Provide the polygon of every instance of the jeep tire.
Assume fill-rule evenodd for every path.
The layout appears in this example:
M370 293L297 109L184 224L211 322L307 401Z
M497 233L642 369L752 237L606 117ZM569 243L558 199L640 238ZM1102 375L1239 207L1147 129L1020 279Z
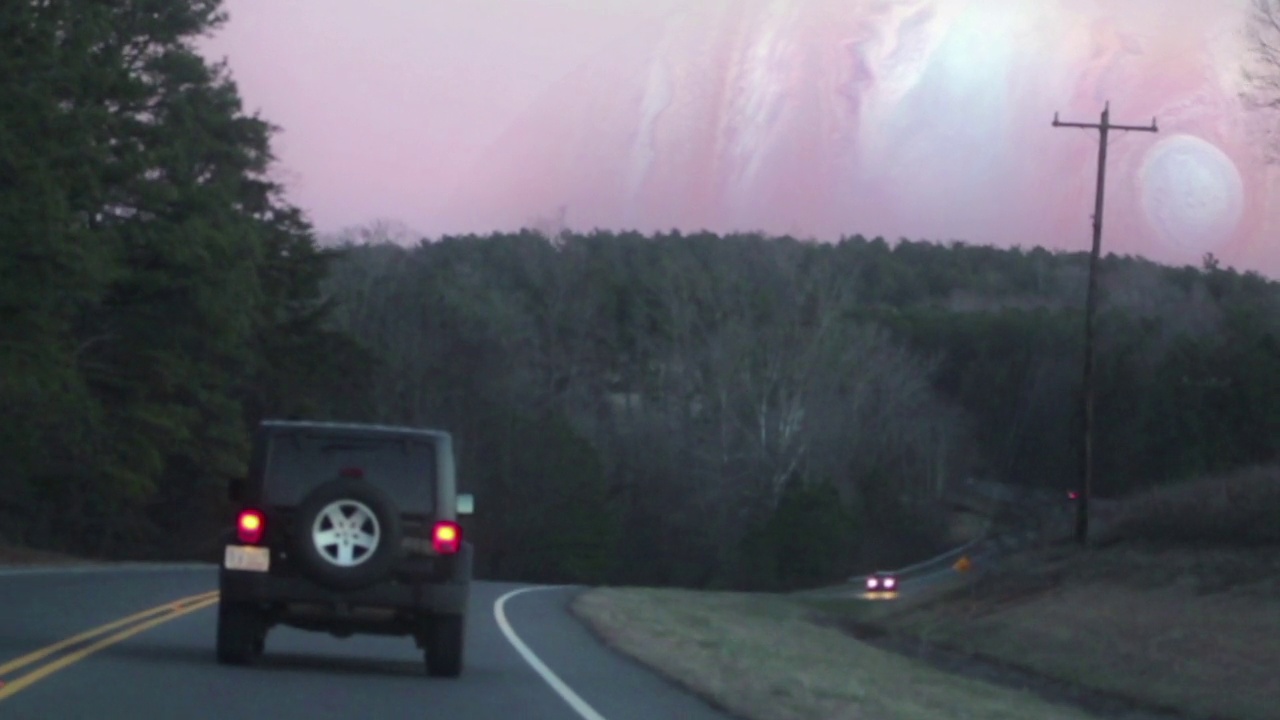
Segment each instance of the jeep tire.
M402 551L403 532L399 516L391 499L380 489L360 479L343 478L317 486L299 505L292 528L292 548L304 573L317 583L335 590L354 590L370 586L389 576ZM345 566L336 562L319 545L315 537L317 528L328 525L320 517L335 507L354 508L359 512L371 514L377 528L376 544L358 564Z
M223 600L218 603L216 653L218 662L224 664L243 665L249 663L262 653L266 629L260 610L254 605L247 603Z
M426 618L426 645L424 653L426 669L429 676L455 678L462 673L465 627L465 616L449 614Z

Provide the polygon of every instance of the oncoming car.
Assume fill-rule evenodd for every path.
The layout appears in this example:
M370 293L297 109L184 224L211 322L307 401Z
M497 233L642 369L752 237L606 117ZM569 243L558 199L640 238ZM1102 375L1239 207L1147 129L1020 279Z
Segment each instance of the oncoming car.
M898 579L893 573L885 571L878 571L866 577L866 589L870 592L893 592L898 590Z

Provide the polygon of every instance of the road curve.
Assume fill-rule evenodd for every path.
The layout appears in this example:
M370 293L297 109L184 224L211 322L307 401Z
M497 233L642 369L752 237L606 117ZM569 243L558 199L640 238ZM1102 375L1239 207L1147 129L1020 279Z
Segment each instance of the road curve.
M277 627L268 638L266 655L258 665L248 668L217 666L213 656L215 608L212 599L196 597L216 590L216 571L209 567L159 567L0 573L0 719L140 717L320 719L449 717L454 720L540 719L575 720L729 720L727 716L601 644L566 611L578 588L542 588L477 581L469 616L466 669L459 680L429 679L412 639L360 636L344 639ZM157 612L31 660L33 653L84 632L154 608ZM188 605L169 605L186 597ZM97 642L101 649L83 653Z

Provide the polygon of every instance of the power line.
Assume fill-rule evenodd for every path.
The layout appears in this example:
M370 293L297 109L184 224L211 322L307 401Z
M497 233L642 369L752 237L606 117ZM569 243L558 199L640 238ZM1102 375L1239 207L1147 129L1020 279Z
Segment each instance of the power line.
M1100 253L1105 190L1106 162L1109 131L1159 132L1154 117L1150 126L1134 126L1111 124L1108 101L1104 106L1099 123L1062 122L1055 111L1053 127L1069 127L1099 130L1100 136L1095 203L1092 226L1093 230L1086 301L1085 338L1082 397L1083 410L1082 485L1077 504L1076 523L1076 540L1082 545L1087 543L1089 522L1089 503L1092 488L1093 468L1094 392L1093 381L1095 358L1095 321L1097 298L1097 278Z

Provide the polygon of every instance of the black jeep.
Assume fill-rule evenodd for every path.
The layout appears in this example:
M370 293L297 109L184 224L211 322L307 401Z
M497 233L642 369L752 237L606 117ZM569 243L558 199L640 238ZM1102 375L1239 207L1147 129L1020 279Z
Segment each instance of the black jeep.
M219 576L221 596L217 627L217 659L223 663L244 664L261 655L268 630L278 624L345 637L358 633L413 636L424 653L428 675L456 677L461 673L473 551L464 539L456 516L472 512L472 497L457 494L451 436L443 431L369 425L265 420L255 432L249 476L231 481L230 495L237 508L235 527L225 546Z

